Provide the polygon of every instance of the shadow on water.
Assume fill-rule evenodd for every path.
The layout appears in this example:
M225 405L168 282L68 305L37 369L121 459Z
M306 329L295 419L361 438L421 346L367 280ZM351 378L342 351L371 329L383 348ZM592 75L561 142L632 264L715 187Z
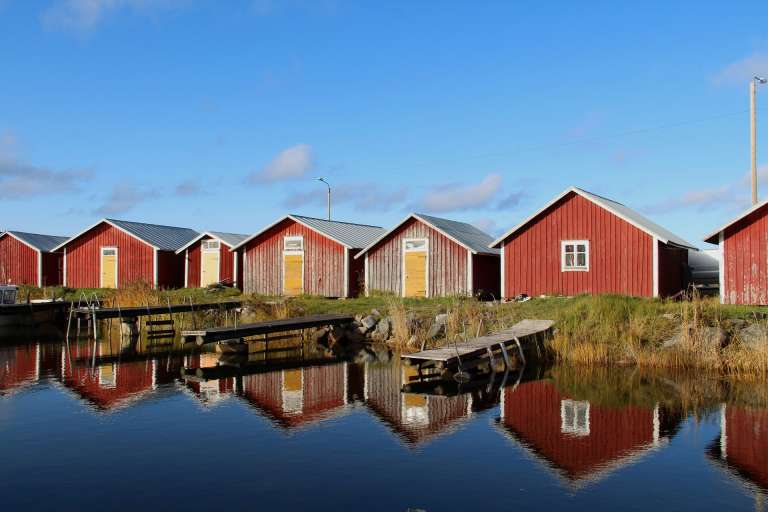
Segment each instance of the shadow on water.
M768 484L768 386L761 382L734 381L706 375L618 368L529 367L522 370L482 375L468 383L418 378L415 368L401 364L399 356L384 346L329 347L293 339L251 344L247 354L219 353L183 343L177 338L159 342L141 338L130 341L115 336L99 341L82 338L0 343L0 400L23 400L26 390L48 386L59 387L97 416L179 395L191 396L205 412L216 412L222 404L241 404L245 413L265 418L273 430L290 435L325 426L331 420L334 429L347 424L344 419L362 412L390 433L390 438L414 457L420 457L440 440L446 440L457 453L472 454L463 431L485 425L481 439L494 440L499 458L523 458L569 493L579 493L636 467L649 467L689 426L708 421L715 426L704 447L697 448L705 464L761 507ZM158 404L155 414L164 414Z

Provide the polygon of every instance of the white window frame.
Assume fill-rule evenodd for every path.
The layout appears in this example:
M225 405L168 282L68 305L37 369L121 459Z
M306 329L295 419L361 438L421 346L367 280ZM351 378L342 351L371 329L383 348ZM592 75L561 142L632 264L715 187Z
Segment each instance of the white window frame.
M201 243L201 250L211 252L215 251L219 251L221 246L220 241L211 239L206 239L208 240L202 240ZM216 244L215 247L209 247L208 244Z
M579 436L590 436L590 402L586 401L577 401L569 399L563 399L561 402L561 432L567 434ZM584 411L584 424L580 425L578 421L580 409ZM567 414L568 409L572 411L572 421L568 421Z
M305 262L304 239L300 234L299 236L287 236L283 237L283 246L281 266L281 295L285 295L285 261L284 257L287 255L302 255L301 281L302 285L301 291L303 295L306 292L305 287ZM290 240L294 241L300 239L302 250L294 249L286 249L286 242Z
M561 272L588 272L590 269L590 245L589 240L561 240ZM585 245L585 254L586 266L572 266L570 267L566 266L566 254L565 249L566 245L574 245L574 260L576 262L578 253L575 249L576 245Z
M303 236L299 235L300 236L287 236L283 237L283 253L295 253L304 252L304 240ZM301 241L301 249L287 249L286 244L290 241Z
M221 259L220 242L217 240L211 240L209 239L201 241L200 262L199 281L199 285L202 289L202 279L204 264L204 253L217 253L218 257L217 274L216 278L215 283L221 283ZM215 248L210 248L204 247L204 244L208 242L215 242L220 245Z
M102 246L100 249L99 276L100 276L100 288L104 288L103 277L103 259L105 250L115 250L115 289L119 289L119 251L118 247L114 246Z
M403 239L402 244L401 273L401 297L405 298L406 291L405 282L406 278L405 273L405 257L408 252L426 252L425 275L426 298L429 298L431 290L429 285L430 269L429 238L424 237L420 237L418 238L407 238ZM423 248L413 249L407 249L408 242L415 242L413 241L423 242L425 243Z

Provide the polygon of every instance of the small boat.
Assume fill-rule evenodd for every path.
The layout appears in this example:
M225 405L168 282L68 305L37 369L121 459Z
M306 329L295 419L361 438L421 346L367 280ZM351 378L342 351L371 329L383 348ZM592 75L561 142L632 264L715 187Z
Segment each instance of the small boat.
M60 299L52 299L32 300L25 303L18 303L18 286L12 285L1 285L0 290L0 329L40 325L38 324L50 323L63 318L68 305Z

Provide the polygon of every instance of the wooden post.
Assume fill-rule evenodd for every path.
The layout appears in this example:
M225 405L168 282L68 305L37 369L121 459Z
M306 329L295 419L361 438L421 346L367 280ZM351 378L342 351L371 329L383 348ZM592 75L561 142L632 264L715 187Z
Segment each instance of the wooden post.
M757 165L756 142L756 88L758 79L755 76L750 82L749 90L750 92L750 138L751 160L751 181L752 203L754 205L758 203L757 182Z

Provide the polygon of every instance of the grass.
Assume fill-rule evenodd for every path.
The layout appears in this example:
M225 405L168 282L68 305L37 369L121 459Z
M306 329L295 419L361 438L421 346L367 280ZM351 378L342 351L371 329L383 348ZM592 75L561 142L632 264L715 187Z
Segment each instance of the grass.
M391 318L393 326L392 345L406 351L419 350L437 314L447 313L446 331L444 338L428 341L427 347L441 346L450 341L470 338L510 326L524 318L551 319L556 321L556 333L548 345L548 355L551 360L581 365L616 365L710 370L734 375L768 373L768 340L759 348L750 348L739 339L740 324L763 322L768 313L768 308L721 305L716 299L696 297L687 303L611 295L537 298L521 303L480 302L467 297L452 297L429 299L406 299L384 294L347 300L305 296L289 298L242 295L235 289L205 289L153 290L144 285L117 290L77 290L62 288L21 288L20 297L38 298L55 296L76 301L82 296L97 296L107 304L132 305L178 303L191 300L196 303L241 298L248 304L248 321L325 313L339 313L365 316L375 310ZM710 342L714 329L722 329L731 341L725 348ZM675 346L664 348L663 342L677 334L679 341Z

